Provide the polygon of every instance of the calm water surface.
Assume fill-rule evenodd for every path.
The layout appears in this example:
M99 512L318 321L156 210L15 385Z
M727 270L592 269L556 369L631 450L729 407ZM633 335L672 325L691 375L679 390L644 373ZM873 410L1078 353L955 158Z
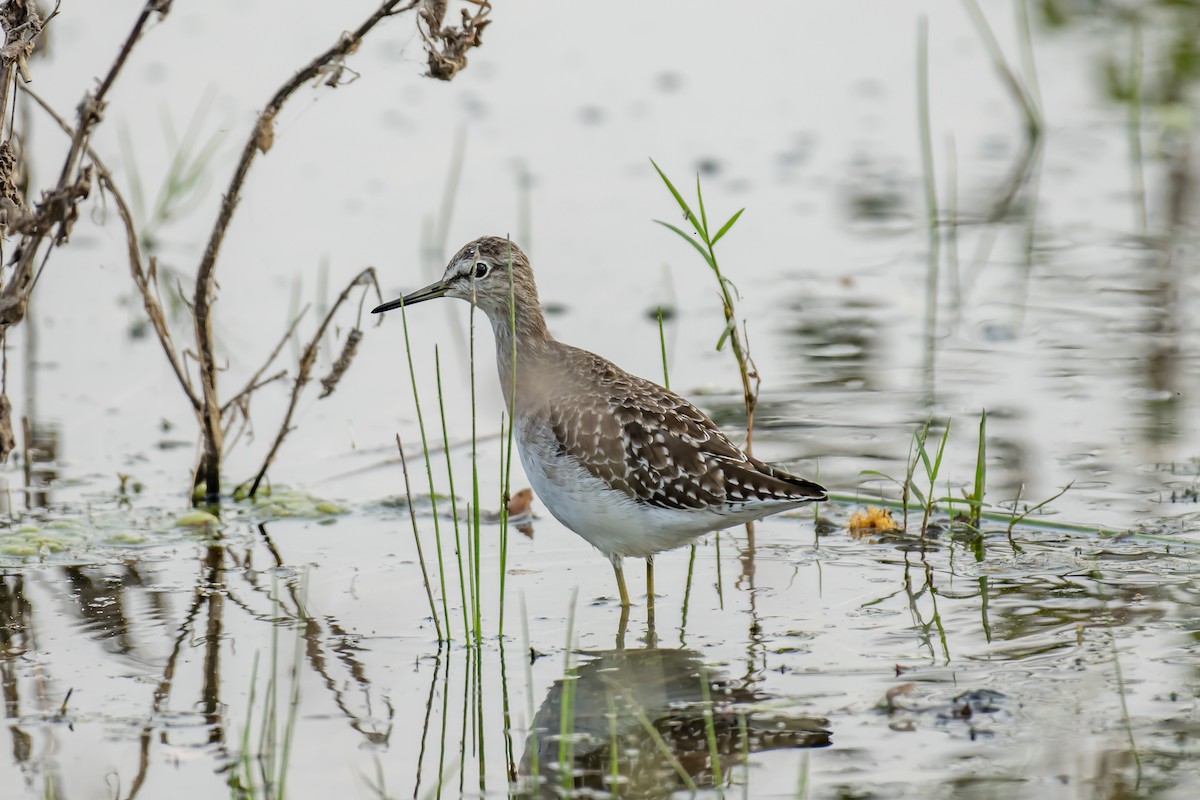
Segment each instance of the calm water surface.
M935 440L950 430L936 496L961 494L974 478L980 411L987 409L987 500L998 508L1051 498L1052 519L1123 533L985 524L981 538L950 530L944 513L924 546L909 536L850 536L846 502L759 523L753 549L740 529L659 558L657 614L621 618L604 560L536 506L531 536L510 532L502 606L500 526L485 522L479 547L481 642L470 647L443 453L432 456L439 515L423 499L417 517L439 616L448 612L452 640L439 646L423 583L393 437L415 454L420 437L398 319L368 326L357 359L332 398L304 397L271 479L341 504L283 519L239 506L226 509L220 532L177 528L195 453L192 417L131 296L122 233L109 207L92 205L39 279L31 322L10 339L9 392L45 454L27 494L20 464L4 468L15 521L0 537L0 683L5 701L0 796L25 798L626 796L1064 798L1194 797L1200 791L1197 494L1200 466L1194 177L1194 12L1172 5L1030 4L1030 49L1011 3L982 3L1006 59L1043 111L1044 135L1032 140L965 4L771 3L754 10L617 3L601 9L515 1L501 5L469 67L450 85L425 80L420 40L405 16L376 30L349 63L362 77L338 90L304 88L278 118L274 148L255 165L220 259L218 325L225 390L245 382L304 303L321 310L363 266L377 266L387 294L425 284L463 240L508 232L531 253L554 333L650 378L662 376L654 307L673 308L665 330L671 382L735 432L744 421L733 359L712 349L722 327L714 282L691 250L650 220L680 220L648 157L686 186L699 171L712 217L748 209L718 251L738 290L762 384L755 453L866 501L894 487L863 469L903 478L914 429L931 418ZM176 4L136 48L92 143L142 205L162 274L189 280L253 115L278 84L374 6L224 2ZM436 407L434 346L441 360L450 454L460 493L471 472L470 327L465 303L415 308L408 320L424 414ZM65 5L32 86L66 114L108 64L140 3ZM501 457L491 332L479 330L476 365L481 504L497 507ZM918 120L918 19L928 18L930 138L941 221L935 304L929 301L931 257ZM255 473L289 396L283 382L262 391L227 468L235 480ZM151 211L161 178L188 132L214 148L195 190L162 221ZM60 169L64 139L31 109L29 147L37 187ZM330 335L319 372L334 360L353 313ZM412 458L413 493L428 496L423 457ZM456 164L461 167L451 213L439 211ZM435 518L446 567L436 568Z

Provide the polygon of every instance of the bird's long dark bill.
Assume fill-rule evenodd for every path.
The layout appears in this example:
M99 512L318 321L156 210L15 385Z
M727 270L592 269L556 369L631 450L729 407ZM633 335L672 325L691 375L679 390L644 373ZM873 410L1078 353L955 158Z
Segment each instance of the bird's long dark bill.
M441 297L445 295L448 289L443 283L438 282L404 296L398 299L381 304L373 309L371 313L379 313Z

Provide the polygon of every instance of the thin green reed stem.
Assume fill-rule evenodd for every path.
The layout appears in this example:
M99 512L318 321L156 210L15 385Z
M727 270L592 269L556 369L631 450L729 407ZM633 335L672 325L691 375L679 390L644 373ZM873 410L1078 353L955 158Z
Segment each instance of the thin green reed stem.
M714 535L716 559L717 585L716 585L720 609L724 610L722 563L720 552L721 532L717 531Z
M564 665L563 688L561 697L558 757L558 766L562 788L570 790L574 790L574 747L575 679L572 652L574 641L574 625L578 587L572 588L567 620L566 646L564 652Z
M418 558L424 585L432 617L439 641L443 641L443 634L437 611L437 606L433 597L417 523L415 510L404 452L400 435L396 433L396 441L402 464L402 470L405 483L405 492L411 520L414 539L417 548Z
M918 91L919 123L927 218L929 246L925 325L926 359L926 375L932 380L935 354L934 340L936 335L940 252L940 234L938 224L938 213L931 134L928 75L928 17L921 15L918 26Z
M723 785L724 781L715 729L713 706L707 668L701 665L699 676L705 727L705 731L714 783L720 796L724 796Z
M470 637L465 573L463 569L462 548L457 501L446 418L440 366L439 348L435 345L434 351L439 409L444 451L446 462L455 541L455 552L457 563L465 638L469 641Z
M523 657L526 687L527 712L529 720L529 751L531 755L531 776L536 786L540 784L539 750L538 731L534 724L535 715L532 667L532 659ZM520 598L524 652L529 654L532 650L530 640L527 611L524 593L522 591Z
M480 494L478 457L477 410L475 355L475 317L476 305L473 288L469 318L469 359L470 381L471 433L472 492L471 524L472 579L473 591L472 612L474 640L476 647L481 646L482 634L481 626L480 541L480 529L481 523L479 502Z
M661 356L664 381L663 386L669 390L670 387L667 352L665 340L662 306L657 307L657 317Z
M517 377L517 343L516 338L514 269L511 239L508 243L509 308L510 328L514 333L511 339L510 399L508 411L509 424L506 438L502 419L501 434L504 441L504 462L502 472L502 502L500 510L500 559L499 592L500 604L498 626L498 635L502 637L504 632L506 579L507 573L507 556L509 525L509 514L507 503L510 498L513 440L513 431L516 424L515 410Z
M241 738L239 753L234 776L231 780L239 783L238 788L242 794L254 795L254 780L252 764L252 757L250 753L250 740L256 692L260 651L256 650L252 663L252 670L247 702L246 715Z
M609 745L610 759L609 790L614 800L618 800L620 796L619 790L620 786L620 751L617 723L618 717L611 689L606 687L605 693L607 709L607 717L609 725Z
M747 719L745 713L738 713L739 746L742 758L743 772L743 800L748 800L749 796L750 772L750 750Z
M1026 88L1034 106L1039 112L1039 118L1042 111L1042 101L1036 63L1033 52L1031 28L1027 0L1015 0L1015 9L1019 34L1018 39L1020 49L1022 70Z
M976 0L964 0L964 4L981 39L993 62L993 66L1002 81L1011 94L1025 118L1027 135L1032 139L1040 136L1042 125L1040 109L1030 91L1022 83L1007 62L993 31ZM1028 38L1028 27L1026 23L1024 33L1026 41L1021 46L1029 48L1029 61L1032 62L1032 54L1031 43L1027 44ZM1034 81L1036 87L1036 72L1030 69L1029 75Z
M805 800L809 797L810 777L809 779L810 765L809 753L803 752L796 794L797 800Z
M505 649L501 640L499 648L500 670L500 687L502 707L503 731L506 765L506 773L512 781L516 777L517 769L511 731L512 725L512 715L507 677Z
M680 645L685 646L686 629L694 571L696 555L696 544L691 544L690 548L687 577L685 588L685 593L682 605L682 609L680 629Z
M450 636L450 622L445 581L445 572L442 548L440 538L440 528L432 466L413 362L407 320L406 309L402 304L401 309L402 327L404 335L406 358L409 372L413 398L417 416L429 490L433 519L439 578L446 635Z

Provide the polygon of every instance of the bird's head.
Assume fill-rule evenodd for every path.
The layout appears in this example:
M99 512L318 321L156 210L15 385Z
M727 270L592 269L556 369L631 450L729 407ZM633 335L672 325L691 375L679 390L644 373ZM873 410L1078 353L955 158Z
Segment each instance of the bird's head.
M507 320L513 311L509 301L514 298L517 314L521 313L523 308L535 309L540 314L536 288L528 259L518 246L507 239L498 237L482 237L465 245L451 258L441 279L426 287L376 307L372 313L379 313L441 297L451 297L465 300L479 307L495 322Z

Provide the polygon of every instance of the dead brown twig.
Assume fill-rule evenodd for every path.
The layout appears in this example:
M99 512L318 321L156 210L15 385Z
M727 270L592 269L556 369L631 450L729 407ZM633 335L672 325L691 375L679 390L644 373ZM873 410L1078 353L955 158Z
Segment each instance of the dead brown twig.
M300 395L305 385L309 381L319 348L320 343L337 310L347 301L354 288L363 284L374 286L378 297L383 300L374 267L369 267L360 272L347 285L332 305L305 348L301 356L288 407L276 438L250 488L248 493L248 497L254 497L258 489L287 434L292 431L291 420Z
M0 291L0 337L10 326L24 319L35 278L34 265L42 242L57 225L51 246L65 242L78 215L78 203L88 196L92 175L89 167L77 168L80 156L85 151L88 135L102 117L106 96L152 15L166 16L171 0L148 0L136 20L108 72L96 90L87 93L78 108L78 121L56 186L43 192L34 209L10 221L10 226L23 236L15 252L13 273ZM5 30L9 43L21 45L10 53L3 53L10 72L0 74L1 78L10 78L12 65L20 72L27 54L31 52L33 38L23 44L11 38L15 31ZM23 24L28 31L44 28L44 21L35 24L31 15ZM19 3L23 8L32 4Z
M156 285L154 260L151 259L149 271L143 267L138 235L130 208L114 182L111 172L90 146L85 146L85 152L94 169L102 187L113 200L126 231L127 251L132 277L142 297L143 305L175 375L194 410L199 412L202 406L199 398L196 394L173 341L161 303L154 290ZM54 120L64 132L74 140L75 134L69 123L35 92L26 86L20 86L21 90L26 94Z
M466 9L461 10L461 26L457 28L442 26L447 8L447 0L427 0L418 13L420 20L426 24L423 30L418 24L428 55L429 76L441 80L449 81L467 65L466 51L481 45L481 33L491 21L487 16L491 10L490 0L467 0L478 7L473 15Z
M285 332L259 369L250 377L244 388L223 404L221 408L222 415L226 414L235 404L247 397L258 388L279 378L279 374L260 382L261 377L278 356L286 342L291 339L300 321L306 314L310 306L306 304L295 317Z
M223 200L198 269L194 297L194 316L203 404L201 423L203 442L203 456L197 471L197 480L204 480L207 497L211 500L220 495L220 461L223 449L221 410L217 390L217 366L213 351L212 305L215 298L215 265L224 237L240 198L240 191L256 155L267 152L273 144L273 123L276 116L291 95L308 82L323 75L330 64L338 63L358 47L363 37L380 22L388 17L414 8L420 0L385 0L355 31L343 33L335 44L298 71L276 91L262 111L245 145ZM256 489L262 477L262 473L253 481Z

